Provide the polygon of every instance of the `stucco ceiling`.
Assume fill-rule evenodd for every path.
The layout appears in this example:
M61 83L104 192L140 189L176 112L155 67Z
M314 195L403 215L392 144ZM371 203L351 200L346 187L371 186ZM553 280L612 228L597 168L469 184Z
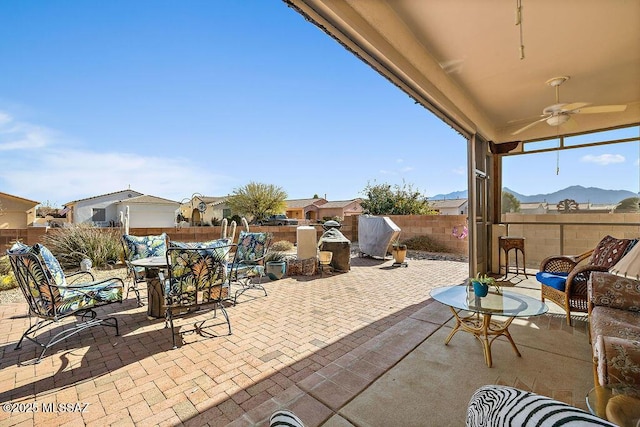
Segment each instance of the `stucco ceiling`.
M640 123L640 0L522 0L522 28L515 25L516 0L285 0L296 9L428 108L466 132L476 132L495 142L532 139ZM592 105L627 104L625 112L574 115L574 128L554 127L542 122L514 137L514 131L540 118L544 108L555 103L555 90L544 82L556 76L570 76L560 88L560 103L584 102ZM524 59L520 59L520 28L524 47Z

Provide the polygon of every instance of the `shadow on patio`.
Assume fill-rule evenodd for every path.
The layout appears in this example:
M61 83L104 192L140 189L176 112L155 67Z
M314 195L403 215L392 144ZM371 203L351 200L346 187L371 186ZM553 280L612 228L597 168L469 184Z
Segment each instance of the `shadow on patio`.
M447 348L441 342L442 327L451 317L449 310L429 299L429 290L437 286L459 283L467 276L468 264L454 261L410 260L408 268L386 269L392 262L353 257L351 272L332 276L305 278L296 277L266 283L269 297L247 293L248 298L229 310L234 334L210 339L193 334L183 336L184 346L171 351L171 337L162 320L147 321L145 309L133 308L133 300L127 301L116 314L121 322L121 338L108 335L112 331L94 327L89 333L57 346L36 366L16 366L17 361L35 355L35 345L26 342L21 350L14 352L15 333L22 331L26 320L12 317L25 311L24 303L0 306L2 318L10 324L0 334L3 340L0 400L18 402L90 403L85 413L1 413L0 422L12 425L30 421L58 425L80 419L87 424L134 423L138 425L262 425L274 409L285 405L298 412L308 426L333 423L339 418L341 425L367 425L360 417L377 413L372 408L360 410L368 402L391 415L389 403L379 404L385 397L376 393L376 386L388 380L391 375L410 361L409 372L460 370L452 358L463 357L462 363L495 380L498 372L503 379L521 369L520 363L534 359L523 348L544 340L532 334L540 321L556 340L567 342L565 335L558 336L554 330L570 335L552 315L530 322L526 333L514 330L513 335L523 354L522 360L496 342L495 368L484 367L480 345L471 337L458 334ZM399 413L425 415L432 413L428 401L443 402L443 398L427 399L417 408L412 408L407 398L396 399L393 393L386 396ZM465 389L486 380L482 375L459 390L450 386L458 381L451 374L448 388L465 407L471 393ZM177 320L183 329L207 314ZM577 342L586 342L584 357L590 358L586 336L576 333ZM395 394L423 389L407 383ZM433 393L441 393L442 386L431 380ZM583 376L591 380L591 371L587 369ZM433 364L441 356L443 365ZM460 425L458 413L452 420Z

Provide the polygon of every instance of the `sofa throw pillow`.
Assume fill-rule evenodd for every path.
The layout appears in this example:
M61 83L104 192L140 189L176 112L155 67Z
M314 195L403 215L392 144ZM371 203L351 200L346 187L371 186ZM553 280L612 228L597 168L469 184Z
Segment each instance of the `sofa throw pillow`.
M622 257L625 253L631 241L630 239L618 239L608 235L598 243L589 262L592 265L610 268L616 264Z

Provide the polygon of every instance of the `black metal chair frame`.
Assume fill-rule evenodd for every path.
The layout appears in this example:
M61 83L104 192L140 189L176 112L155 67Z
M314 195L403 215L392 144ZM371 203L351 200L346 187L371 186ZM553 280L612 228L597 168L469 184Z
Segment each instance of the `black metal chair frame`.
M94 308L113 303L119 301L102 301L89 307L58 314L58 304L62 299L50 301L52 309L48 310L39 304L36 298L40 295L59 296L61 287L53 283L40 259L36 254L31 252L18 254L8 254L9 259L17 282L29 306L29 313L30 325L18 342L14 350L20 349L23 341L26 338L42 348L42 352L33 364L38 364L48 349L58 343L93 326L107 326L116 328L116 336L119 336L118 320L114 317L98 318ZM75 315L82 319L69 327L63 327L62 331L54 335L45 343L38 340L36 336L39 331L66 318ZM67 279L75 276L74 282L80 279L81 275L89 275L92 282L75 285L72 283L63 288L80 292L88 287L115 280L120 282L124 289L124 282L118 278L111 278L96 282L93 275L89 272L79 272L64 275ZM29 268L30 263L38 272L38 276L43 277L44 281L39 282L33 270ZM99 297L92 288L90 296L95 299ZM32 289L37 289L38 296L32 294ZM33 318L41 319L34 323ZM84 320L89 316L89 320Z
M236 291L235 290L233 301L234 307L237 303L237 298L245 292L252 289L262 290L265 296L268 295L266 290L262 284L261 285L262 276L258 276L258 281L257 283L252 280L254 276L238 277L239 275L238 271L244 268L249 268L259 266L266 267L264 260L271 242L271 235L268 233L260 233L266 235L263 256L249 260L245 259L238 259L238 248L241 244L240 239L236 247L236 251L232 262L229 269L229 289L231 289L231 283L237 283L242 287Z
M217 318L217 309L219 308L223 315L228 326L228 335L232 334L230 320L224 305L228 298L223 294L224 289L230 290L226 285L226 256L233 245L210 248L168 248L166 255L167 259L167 278L162 271L159 275L164 290L168 285L169 291L165 293L165 327L171 327L173 348L177 348L175 336L174 315L195 312L206 306L213 306L213 318ZM201 335L212 337L217 336L204 331L203 325L209 318L195 324L195 332ZM195 286L185 288L185 283ZM207 268L201 268L206 264Z
M124 235L120 239L123 250L123 257L125 264L127 268L127 277L131 277L132 283L126 287L126 292L125 299L127 299L130 291L135 292L138 307L145 306L141 299L140 291L137 284L146 282L144 274L140 274L136 269L130 262L131 253L127 245L124 241Z

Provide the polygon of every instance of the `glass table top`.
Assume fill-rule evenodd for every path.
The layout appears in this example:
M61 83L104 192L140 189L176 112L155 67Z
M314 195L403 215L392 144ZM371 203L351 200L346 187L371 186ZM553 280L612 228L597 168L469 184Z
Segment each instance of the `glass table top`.
M166 257L162 256L151 257L143 258L129 262L133 265L141 267L154 268L163 267L167 267L167 261Z
M487 296L483 297L476 296L472 287L463 284L436 288L430 292L432 298L444 304L454 308L484 314L499 315L511 317L524 317L541 315L548 311L547 305L539 300L513 291L502 289L500 293L496 292L492 287Z
M604 386L597 386L590 390L586 397L587 406L590 412L595 415L613 422L622 427L632 426L635 427L640 425L640 385L636 384L612 384Z

